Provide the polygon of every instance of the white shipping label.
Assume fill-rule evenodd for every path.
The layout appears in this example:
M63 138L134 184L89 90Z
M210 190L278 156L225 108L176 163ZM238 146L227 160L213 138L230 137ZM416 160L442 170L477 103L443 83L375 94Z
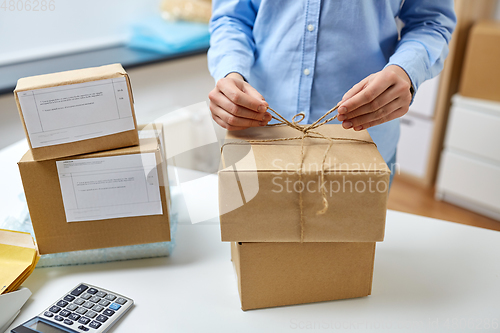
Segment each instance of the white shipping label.
M17 94L32 148L36 148L67 143L104 136L135 129L127 84L125 76L120 78L110 79L18 92Z
M75 222L150 215L159 215L163 214L155 153L143 153L106 157L56 161L66 218L67 222Z

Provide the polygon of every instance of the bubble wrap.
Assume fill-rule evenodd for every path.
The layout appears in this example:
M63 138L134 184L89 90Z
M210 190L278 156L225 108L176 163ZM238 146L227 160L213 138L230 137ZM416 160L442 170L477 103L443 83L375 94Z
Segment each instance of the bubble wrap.
M164 242L144 244L98 249L58 253L42 255L36 268L56 266L77 265L97 263L124 260L169 256L175 246L175 236L178 220L178 204L179 196L173 185L171 188L171 214L170 218L171 242ZM8 216L4 221L0 221L0 229L5 229L26 232L28 232L36 239L33 229L24 193L19 193L18 198L24 204L20 205L21 209L13 215Z

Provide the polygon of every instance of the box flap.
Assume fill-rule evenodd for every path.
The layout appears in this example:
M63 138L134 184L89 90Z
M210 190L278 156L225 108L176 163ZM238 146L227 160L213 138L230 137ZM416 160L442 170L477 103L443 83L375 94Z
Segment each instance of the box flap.
M301 146L301 139L285 141L250 143L244 141L300 137L301 132L286 126L277 126L275 127L255 127L240 131L228 132L223 148L222 161L223 168L220 172L234 172L233 165L237 165L238 172L245 171L274 172L278 171L295 172L300 168ZM325 136L333 139L333 144L328 153L325 163L325 171L346 172L360 171L372 173L390 173L388 167L374 144L354 141L355 140L373 141L367 131L344 130L341 125L325 125L315 130ZM322 167L321 162L330 142L326 139L304 138L304 159L303 168L304 172L319 172Z
M45 88L49 87L73 84L91 81L121 77L127 75L121 64L111 64L111 65L67 71L41 75L28 77L19 79L14 92Z

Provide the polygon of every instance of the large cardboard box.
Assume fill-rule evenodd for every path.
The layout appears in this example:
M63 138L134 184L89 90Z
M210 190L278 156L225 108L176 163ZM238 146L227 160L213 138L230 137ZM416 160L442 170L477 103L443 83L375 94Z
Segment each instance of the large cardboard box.
M60 159L35 162L29 150L18 163L20 170L28 206L40 253L44 254L149 243L170 241L170 229L169 222L170 200L165 157L158 138L148 137L140 140L140 144L136 146Z
M500 101L500 22L492 21L484 21L476 24L471 30L469 37L462 74L459 91L461 96L497 101Z
M19 79L14 93L17 105L34 160L44 160L130 146L138 144L138 136L130 82L127 74L120 64L104 66L29 77Z
M301 140L246 143L250 140L270 140L296 137L300 132L285 126L252 128L241 131L228 132L222 151L222 167L219 173L219 203L222 240L242 242L364 242L382 241L384 237L387 197L390 171L371 139L367 131L357 132L343 129L340 125L324 125L316 130L325 136L336 139L326 157L324 165L322 163L329 141L324 139L304 138L304 161L301 166ZM323 207L322 187L326 189L328 208L325 214L317 214ZM321 182L321 171L324 167L325 179ZM302 166L301 176L297 170Z
M342 243L337 242L315 243L239 243L231 242L231 249L232 258L237 275L239 292L243 310L334 300L367 296L371 294L375 249L375 243L371 242L359 243L354 242Z

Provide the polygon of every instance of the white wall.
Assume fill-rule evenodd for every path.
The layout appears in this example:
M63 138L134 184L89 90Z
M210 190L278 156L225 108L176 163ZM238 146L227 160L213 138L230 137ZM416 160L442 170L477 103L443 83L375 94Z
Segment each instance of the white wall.
M13 1L6 1L6 8L0 8L0 65L47 56L64 53L68 53L121 43L127 38L129 23L142 18L159 14L159 0L85 0L81 1L71 0L44 0L48 7L49 3L54 4L53 12L47 8L44 12L39 4L37 12L33 11L34 0L17 0ZM10 3L15 3L20 7L11 11ZM31 11L26 10L27 3L31 5ZM42 0L37 0L40 4Z

